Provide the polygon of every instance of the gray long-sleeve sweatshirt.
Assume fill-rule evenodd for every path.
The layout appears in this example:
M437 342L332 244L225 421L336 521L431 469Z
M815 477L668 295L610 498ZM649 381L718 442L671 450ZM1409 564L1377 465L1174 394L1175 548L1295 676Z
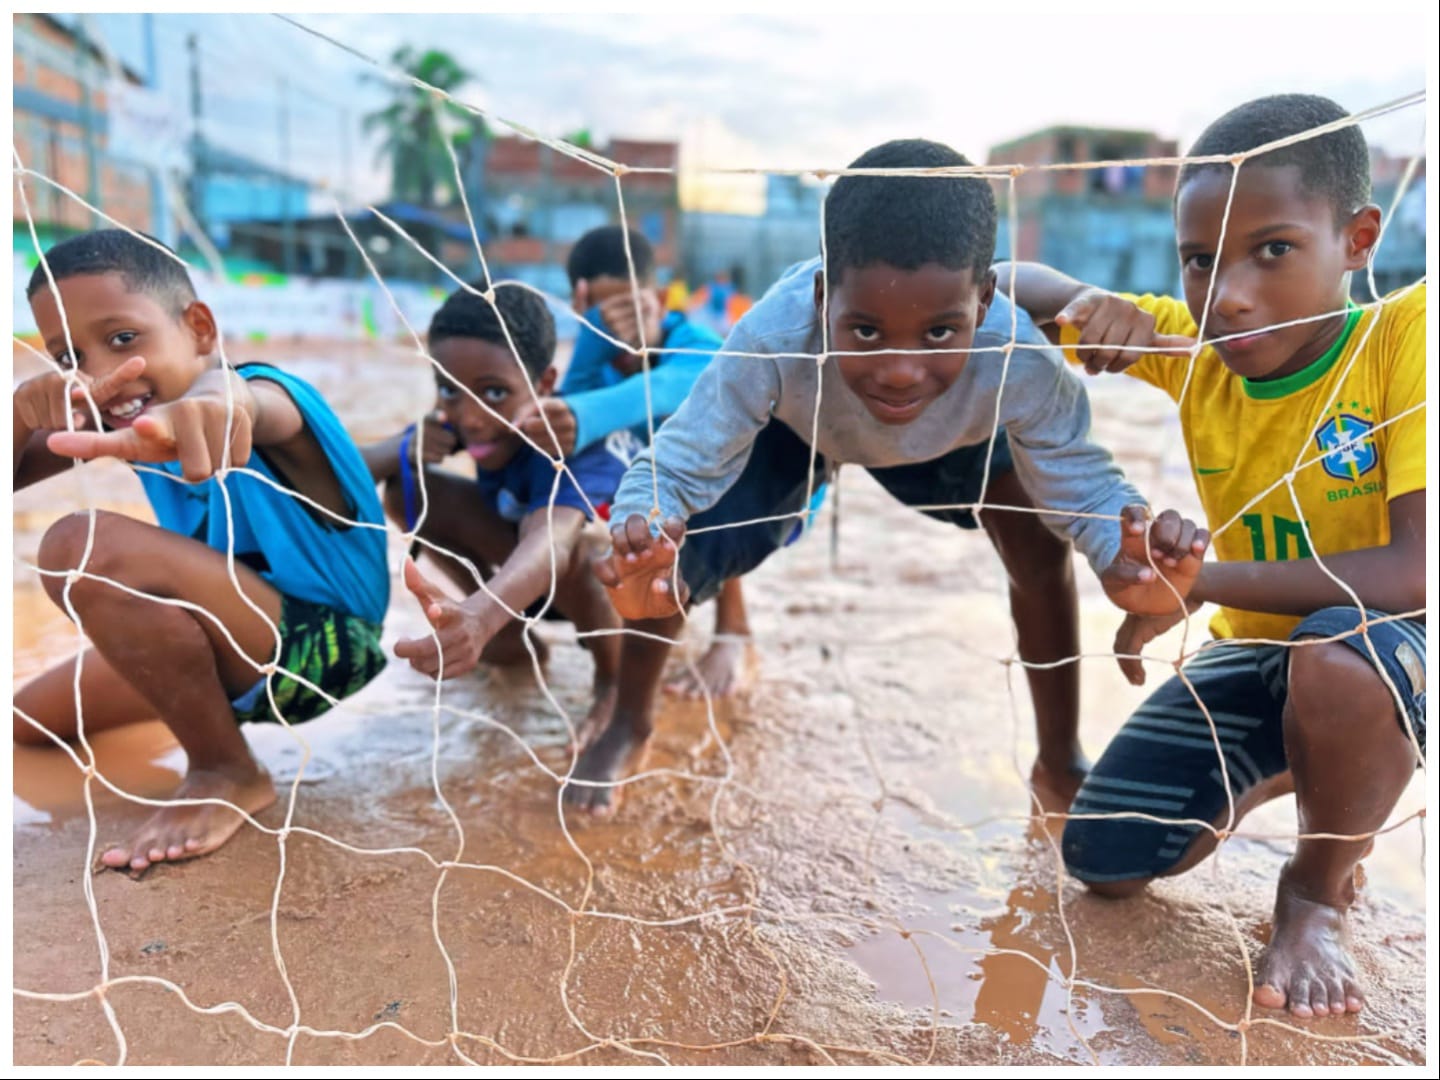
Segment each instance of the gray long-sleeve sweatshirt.
M714 505L744 471L756 434L774 418L786 424L830 463L882 467L933 460L959 447L987 442L998 420L1007 432L1018 477L1041 509L1047 526L1072 540L1097 573L1112 562L1120 547L1119 514L1124 505L1146 501L1129 485L1107 451L1090 440L1090 402L1080 382L1023 311L1014 312L1008 298L998 292L971 346L976 350L955 382L909 425L887 425L872 417L859 397L846 386L835 363L816 363L824 344L812 286L819 258L792 267L738 323L682 404L625 474L612 505L611 522L650 513L657 485L660 514L686 519ZM1017 342L1047 347L1014 349L1006 371L1003 347L1011 340L1013 315Z

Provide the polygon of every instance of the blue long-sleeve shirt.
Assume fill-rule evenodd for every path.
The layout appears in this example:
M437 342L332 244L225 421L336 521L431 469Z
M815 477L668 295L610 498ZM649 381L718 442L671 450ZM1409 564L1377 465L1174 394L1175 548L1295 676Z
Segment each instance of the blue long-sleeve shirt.
M621 350L583 324L559 392L571 409L577 423L576 452L582 451L619 429L629 428L643 444L648 442L647 406L643 372L625 376L611 362ZM716 334L689 321L682 312L670 312L661 323L660 352L654 354L650 374L650 393L656 427L680 406L722 342ZM609 330L595 306L584 316L590 324Z

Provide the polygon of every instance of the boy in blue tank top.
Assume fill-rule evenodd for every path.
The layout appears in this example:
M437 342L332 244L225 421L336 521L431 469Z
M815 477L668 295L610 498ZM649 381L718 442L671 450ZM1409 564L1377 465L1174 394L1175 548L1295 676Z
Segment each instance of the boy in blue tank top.
M92 514L72 513L47 530L37 556L49 596L78 620L93 647L33 680L15 695L14 739L23 743L48 744L46 732L67 739L160 716L186 751L188 768L175 800L223 800L253 815L275 802L273 782L248 749L239 721L307 721L367 684L386 663L378 638L390 595L382 511L360 453L320 395L303 381L262 363L228 369L209 359L219 340L215 317L197 296L182 263L161 244L122 230L104 230L73 237L52 248L26 289L44 345L60 369L29 379L14 392L14 485L18 489L59 473L75 460L115 457L135 463L159 527L101 510ZM231 837L244 819L224 805L164 806L124 844L102 852L104 865L141 871L154 863L207 855ZM75 664L81 664L76 712Z

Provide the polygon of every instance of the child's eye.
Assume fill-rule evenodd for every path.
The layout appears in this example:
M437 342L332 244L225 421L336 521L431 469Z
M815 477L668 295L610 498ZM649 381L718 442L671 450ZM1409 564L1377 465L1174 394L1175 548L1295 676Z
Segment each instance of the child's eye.
M1185 262L1185 268L1200 272L1204 272L1210 270L1213 265L1214 259L1213 255L1196 253L1188 256Z
M937 326L929 329L926 335L929 342L938 344L947 342L953 338L957 332L954 327L946 326Z
M440 399L447 401L452 401L459 397L460 392L458 388L448 383L439 383L437 386L437 394Z
M122 348L134 342L139 335L135 332L126 330L118 332L112 335L109 340L109 344L113 347L118 348Z
M878 329L872 326L864 325L852 327L852 334L859 340L863 342L870 343L878 341L880 337Z
M75 368L77 366L74 359L68 350L55 355L54 359L61 368L68 370Z
M1268 261L1280 258L1295 247L1289 242L1276 240L1268 242L1261 247L1259 254L1259 258L1264 261Z
M509 390L505 388L492 386L484 388L480 394L481 398L487 402L493 404L497 404L505 400L509 395Z

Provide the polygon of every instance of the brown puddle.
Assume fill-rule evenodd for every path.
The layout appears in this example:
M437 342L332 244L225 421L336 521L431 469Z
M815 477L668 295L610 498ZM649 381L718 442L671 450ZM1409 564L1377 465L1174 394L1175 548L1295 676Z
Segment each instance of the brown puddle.
M988 658L1011 647L997 563L983 540L904 512L858 471L846 471L838 569L830 567L828 524L755 574L748 596L757 633L758 677L745 698L716 708L716 728L733 758L733 782L701 705L667 702L647 767L683 772L633 783L614 821L566 821L594 876L560 830L556 784L530 757L563 774L565 725L527 672L486 672L444 685L436 743L433 684L397 664L336 712L300 729L311 757L281 728L246 729L283 796L259 821L279 830L293 785L295 826L355 847L407 849L368 855L298 830L281 845L276 835L247 828L215 855L132 879L112 872L91 877L114 979L150 977L107 990L133 1063L275 1064L286 1060L288 1027L299 1020L291 1060L303 1064L502 1063L507 1055L599 1063L771 1064L902 1060L935 1063L1205 1065L1251 1063L1423 1062L1425 990L1423 870L1418 822L1379 838L1353 923L1373 1005L1363 1016L1230 1032L1169 992L1192 999L1230 1025L1245 1015L1243 941L1253 954L1265 937L1274 878L1289 846L1284 840L1232 840L1217 862L1126 903L1101 902L1056 873L1056 855L1019 779L1034 749L1022 677ZM59 750L15 750L15 983L26 991L81 992L101 981L99 952L82 888L88 831L79 772ZM424 408L428 380L402 350L380 356L353 351L297 365L368 438ZM98 1002L16 999L14 1058L29 1065L117 1059L117 1043ZM184 761L156 723L96 738L99 770L128 792L165 795ZM16 569L15 664L19 681L76 649L74 630L22 568ZM1143 488L1175 479L1153 436L1139 439L1151 400L1096 396L1097 421ZM1085 743L1093 755L1140 696L1106 659L1084 661ZM583 711L590 665L566 628L547 624L549 686L572 719ZM47 522L82 499L75 477L17 497L16 555L29 561ZM133 829L146 810L97 793L99 842ZM1086 649L1107 649L1115 618L1087 582L1083 589ZM95 469L110 505L138 506L138 483ZM259 1031L235 1011L201 1016L165 986L175 984L201 1009L232 1001L281 1033ZM1268 806L1248 827L1294 834L1293 802ZM397 590L385 642L415 630L419 613ZM1424 778L1412 786L1397 818L1424 805ZM1304 1033L1365 1038L1355 1043L1314 1041ZM271 906L288 985L275 962ZM434 791L432 767L464 838ZM1072 943L1081 981L1071 993Z

